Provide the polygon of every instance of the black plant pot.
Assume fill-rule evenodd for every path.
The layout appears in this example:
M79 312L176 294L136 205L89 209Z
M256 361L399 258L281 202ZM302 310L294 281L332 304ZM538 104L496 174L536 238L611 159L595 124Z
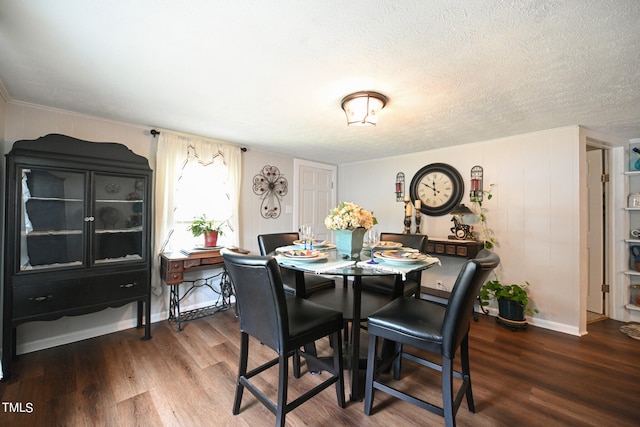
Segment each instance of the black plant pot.
M502 324L514 331L517 329L522 329L527 328L527 324L524 313L524 307L520 304L514 301L502 298L498 299L499 314L495 321Z
M520 304L514 301L503 298L498 299L499 315L503 318L509 320L517 321L521 321L525 320L524 311L524 307Z

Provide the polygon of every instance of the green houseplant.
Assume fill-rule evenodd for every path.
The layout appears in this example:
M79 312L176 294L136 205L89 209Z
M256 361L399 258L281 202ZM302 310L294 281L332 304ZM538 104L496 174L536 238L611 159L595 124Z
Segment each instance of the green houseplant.
M486 216L486 209L483 205L483 199L491 200L493 196L492 193L494 184L490 184L489 190L482 190L481 192L484 197L475 196L471 198L472 209L475 213L478 224L479 232L478 231L479 240L482 241L486 249L492 249L497 242L492 229L488 228Z
M482 287L478 295L482 306L488 306L491 300L496 300L498 303L499 314L495 321L504 323L513 329L517 327L526 327L525 314L539 313L538 309L529 307L529 302L528 291L529 283L525 281L525 284L503 284L498 278L487 282Z
M202 215L194 218L194 219L187 229L196 237L204 235L205 243L205 247L216 247L218 237L224 235L223 228L225 226L225 222L218 222L206 218L206 214Z

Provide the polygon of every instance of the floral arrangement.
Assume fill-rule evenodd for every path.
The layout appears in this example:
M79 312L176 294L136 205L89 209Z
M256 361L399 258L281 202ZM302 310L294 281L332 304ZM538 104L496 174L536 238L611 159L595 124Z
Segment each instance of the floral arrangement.
M326 227L333 230L353 230L359 228L370 229L378 222L371 212L364 209L360 206L350 202L341 202L338 206L330 211L324 222Z

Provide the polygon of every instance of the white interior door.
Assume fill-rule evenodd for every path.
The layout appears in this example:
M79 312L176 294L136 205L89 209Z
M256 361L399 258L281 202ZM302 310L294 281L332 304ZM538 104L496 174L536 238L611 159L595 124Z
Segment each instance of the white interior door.
M587 303L587 310L595 313L604 314L604 295L602 291L602 285L604 282L604 253L603 249L604 241L604 223L603 219L604 211L604 188L601 178L602 174L603 154L601 149L587 150L588 170L588 181L589 215L588 249L589 263L589 279Z
M317 238L322 239L330 239L329 232L324 225L324 220L330 209L335 206L336 194L335 183L337 172L337 167L335 166L300 160L293 162L297 172L297 189L296 193L297 199L294 203L297 207L296 211L297 215L294 215L294 226L297 230L302 224L314 225Z

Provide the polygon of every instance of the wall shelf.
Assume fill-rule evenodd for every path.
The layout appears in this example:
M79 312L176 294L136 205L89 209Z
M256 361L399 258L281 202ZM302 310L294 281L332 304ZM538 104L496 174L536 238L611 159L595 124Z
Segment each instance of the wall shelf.
M631 195L640 192L640 170L635 170L638 156L633 153L632 149L639 146L640 140L630 140L627 155L628 159L628 165L624 173L626 180L626 189L627 205L624 209L626 218L626 230L624 239L627 249L629 260L623 273L626 278L623 294L621 301L626 309L635 313L640 312L640 307L635 302L635 295L634 290L640 283L640 271L632 270L633 257L630 253L630 248L637 245L640 246L640 238L635 238L631 236L631 231L640 229L640 207L628 207L632 204Z

